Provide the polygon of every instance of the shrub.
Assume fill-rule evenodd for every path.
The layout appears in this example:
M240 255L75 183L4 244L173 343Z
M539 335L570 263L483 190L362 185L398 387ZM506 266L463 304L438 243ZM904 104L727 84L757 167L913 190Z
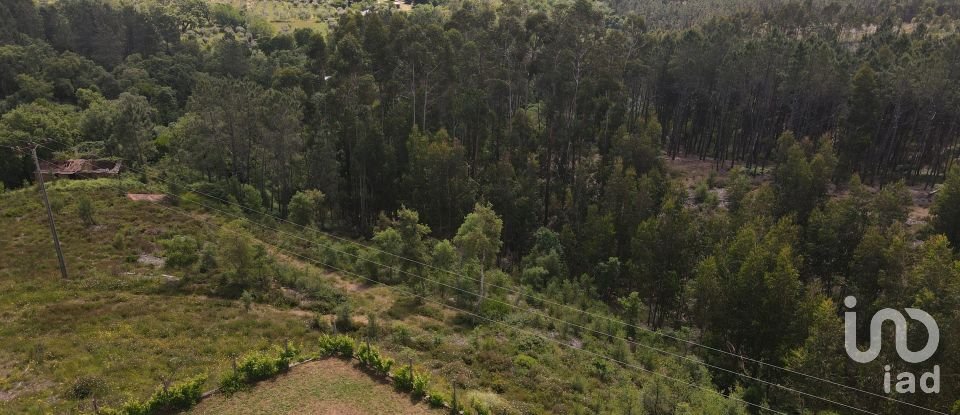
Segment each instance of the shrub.
M129 226L123 225L115 234L112 242L112 246L116 249L121 250L125 250L129 244L129 240L132 239L134 233L132 228Z
M297 356L298 352L295 348L279 349L275 354L260 352L249 354L236 363L236 370L223 377L220 382L220 389L226 393L233 393L259 381L267 379L287 370L291 361Z
M162 413L175 413L189 409L199 402L203 392L202 388L207 379L206 374L202 374L167 388L158 388L148 400L142 402L134 400L126 402L118 409L104 409L98 413L109 415L144 415Z
M315 330L323 333L327 333L331 331L330 325L326 318L322 314L316 313L314 317L310 319L308 326L311 330Z
M439 408L444 406L449 399L442 393L438 391L431 391L427 397L427 401L430 406L434 408Z
M203 374L177 384L165 389L162 388L156 391L147 402L148 413L163 412L174 412L188 409L198 403L203 393L202 388L207 379L207 375Z
M68 396L75 400L82 400L98 396L104 393L106 389L106 384L102 378L95 376L79 376L70 387L68 391Z
M51 211L55 214L59 215L62 211L65 205L65 201L63 197L58 193L51 193L48 198L49 203Z
M706 201L709 194L709 188L707 182L700 182L695 188L693 198L696 204L701 204Z
M216 256L216 250L214 245L210 243L204 243L199 256L199 263L198 272L205 273L213 270L217 267Z
M178 235L168 239L160 241L160 245L163 247L166 264L171 267L187 267L194 264L199 258L198 251L200 247L197 241L193 237L186 235Z
M538 362L535 358L524 354L520 354L514 358L514 365L526 369L530 369L536 366Z
M347 332L355 330L351 317L351 310L348 304L342 304L337 308L336 313L336 319L334 323L337 330Z
M381 355L377 349L372 347L367 344L362 344L356 354L361 366L372 371L381 376L387 376L393 364L393 360Z
M395 387L400 391L409 392L416 398L423 398L427 393L427 388L429 381L428 375L422 374L418 374L413 370L412 366L404 366L399 369L393 374Z
M317 190L306 190L295 193L288 204L289 219L296 224L303 226L310 225L318 222L321 217L321 209L325 199L325 195L321 192Z
M425 374L416 374L415 372L413 380L413 387L412 394L414 398L420 399L427 395L427 389L429 385L429 377Z
M246 208L244 213L255 215L263 210L263 196L257 188L248 184L241 184L239 191L239 202Z
M397 389L402 391L407 392L411 391L413 387L413 376L414 374L412 368L409 366L403 366L393 373L394 384Z
M324 357L337 356L348 359L353 357L353 352L355 347L355 343L353 339L344 335L323 335L319 340L320 357Z
M241 303L245 312L249 312L252 306L254 299L253 295L250 291L244 290L240 297Z
M473 392L469 394L467 401L470 402L469 406L474 410L470 412L478 414L495 414L512 415L520 413L513 405L502 397L492 392Z
M480 314L488 319L497 320L503 320L513 309L503 301L499 301L487 298L482 301L480 308Z
M89 226L96 224L94 217L94 207L92 202L89 197L85 196L81 196L78 201L78 215L84 225Z
M366 334L367 338L374 339L379 338L379 333L380 331L376 316L375 314L368 314L368 322L366 328Z

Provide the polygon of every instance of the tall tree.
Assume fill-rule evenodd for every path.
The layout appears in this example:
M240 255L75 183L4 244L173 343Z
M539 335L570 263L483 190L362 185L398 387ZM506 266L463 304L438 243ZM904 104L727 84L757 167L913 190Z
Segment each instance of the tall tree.
M493 210L490 204L477 203L471 213L467 215L453 240L466 260L477 264L479 271L479 294L477 302L478 308L487 296L486 277L487 270L496 263L497 256L502 246L501 236L503 221Z

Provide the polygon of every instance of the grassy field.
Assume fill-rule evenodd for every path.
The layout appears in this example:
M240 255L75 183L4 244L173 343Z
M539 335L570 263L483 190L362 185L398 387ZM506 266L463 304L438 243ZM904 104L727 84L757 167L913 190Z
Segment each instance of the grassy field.
M315 318L333 321L333 312L317 314L308 307L255 304L247 311L240 301L214 297L181 281L202 284L204 276L192 271L152 264L142 258L158 260L165 255L160 241L175 235L193 235L199 240L216 237L215 231L231 217L190 209L128 200L120 189L151 190L132 180L103 179L88 181L57 181L48 186L70 276L69 280L61 280L40 197L34 188L0 193L0 275L0 368L0 413L70 413L90 410L90 403L71 400L70 389L78 378L93 376L103 379L107 387L100 402L114 406L130 398L144 399L166 379L181 380L203 372L210 375L205 389L213 389L221 374L230 369L231 356L269 348L288 340L309 355L320 333L309 326ZM366 326L369 315L388 316L389 321L404 323L417 334L422 326L440 328L448 316L438 309L399 300L396 292L385 286L370 286L330 272L267 247L273 262L332 292L342 293L351 307L355 327ZM333 389L312 391L317 401L330 394L369 390L366 375L360 374ZM392 408L394 399L367 394L357 403L358 413L369 413L368 408ZM94 202L93 224L84 224L79 213L80 199L85 196ZM323 370L309 366L288 377L296 378ZM401 399L398 408L413 411L385 413L423 413ZM325 414L321 404L314 402L308 411ZM234 405L221 399L217 405Z
M409 396L397 392L388 384L374 380L359 370L354 364L332 358L300 365L281 377L258 384L256 388L248 392L241 392L230 397L216 396L206 400L189 412L196 415L237 414L292 414L347 415L382 414L417 415L440 414L440 410L431 410L423 403L412 403Z
M77 404L67 399L69 387L80 376L99 376L107 383L106 403L116 403L128 397L143 398L159 385L161 377L180 379L207 371L214 380L227 364L230 355L268 347L288 338L295 343L314 341L303 312L257 304L248 312L235 302L171 290L171 281L184 277L183 273L137 262L138 255L158 253L156 241L166 235L199 232L198 223L153 205L129 201L118 193L113 182L102 180L95 182L57 182L50 189L70 276L66 282L60 278L40 199L34 190L21 190L0 195L0 280L0 320L0 413L40 413L73 411ZM94 199L96 224L85 226L77 217L77 199L83 193Z

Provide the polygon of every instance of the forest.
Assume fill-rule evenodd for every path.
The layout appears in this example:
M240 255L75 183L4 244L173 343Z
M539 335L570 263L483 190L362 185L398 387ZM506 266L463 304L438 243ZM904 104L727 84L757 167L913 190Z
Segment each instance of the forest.
M344 12L323 31L307 28L277 30L261 18L233 6L194 0L62 0L37 5L31 0L4 0L0 5L0 179L6 190L32 185L35 167L26 146L36 143L41 159L110 158L122 160L139 182L164 182L165 190L188 201L200 194L335 235L366 240L383 251L479 277L479 299L457 299L460 305L494 317L498 293L483 280L576 303L577 293L591 293L583 305L605 308L628 325L617 329L628 338L638 338L637 327L667 332L708 347L689 351L705 363L730 370L710 370L715 390L788 413L856 413L834 401L875 413L960 413L960 266L956 249L960 240L960 25L960 3L950 0L820 1L693 1L436 0L403 12L379 3ZM884 362L895 362L893 372L930 370L932 362L912 366L895 357L892 326L880 359L861 366L844 353L843 299L857 298L860 339L868 338L869 316L883 308L919 308L931 314L940 326L940 347L933 358L942 373L940 394L884 394L879 386ZM714 171L694 184L681 179L672 167L678 159L708 163ZM423 293L443 290L358 265L357 272ZM932 197L929 222L911 221L917 193ZM427 273L423 265L376 257L410 273ZM786 392L756 379L785 385L829 400ZM883 395L869 394L793 373L798 372ZM675 406L641 413L687 413ZM246 286L220 294L237 299Z

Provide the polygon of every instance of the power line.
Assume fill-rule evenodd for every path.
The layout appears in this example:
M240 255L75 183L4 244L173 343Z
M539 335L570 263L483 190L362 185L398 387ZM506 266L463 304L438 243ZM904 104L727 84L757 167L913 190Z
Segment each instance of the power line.
M592 317L634 328L690 345L695 346L794 374L887 400L892 402L943 415L948 415L947 413L851 386L827 379L768 363L742 355L716 348L640 326L628 323L605 315L594 313L543 297L512 288L489 283L489 287L497 288L511 293L570 310ZM264 211L260 211L200 191L190 190L192 192L220 202L224 204L238 207L251 213L269 217L308 231L313 231L327 237L397 258L405 261L476 282L480 280L469 276L435 266L370 246L317 229L304 226ZM678 358L693 361L699 364L786 390L863 412L869 412L824 398L735 371L683 356L671 354ZM420 278L425 278L401 269L396 269L350 253L332 248L317 241L307 239L284 231L274 230L279 233L295 237L309 243L317 244L334 251L387 268ZM213 210L266 227L245 217L240 216L197 202L193 202ZM621 339L652 350L661 351L645 344L635 342L627 338L622 338L603 332L605 336ZM125 167L137 173L147 173L126 165ZM558 320L567 324L591 330L564 320ZM154 179L169 185L174 184L161 178ZM68 145L62 141L50 139L61 144ZM557 320L554 316L543 316ZM49 147L43 146L52 151L56 151ZM178 196L162 192L173 197ZM456 290L460 288L447 286ZM517 307L511 304L504 303L509 306Z
M373 283L379 284L423 300L432 303L496 324L530 335L538 337L553 343L625 366L640 370L691 387L763 410L782 415L787 415L786 413L738 398L727 395L708 387L689 382L652 370L607 356L603 354L575 347L559 340L548 337L534 331L523 329L513 325L486 317L427 297L416 293L369 278L357 273L331 265L315 259L260 240L259 243L272 247L276 250L342 273L357 277ZM157 207L178 213L200 222L204 225L208 224L191 215L187 212L171 207L156 204ZM249 236L220 225L220 229L242 237Z
M834 405L869 414L874 414L872 412L827 398L756 377L701 361L688 356L675 353L629 339L625 337L620 337L606 332L602 332L531 309L524 309L516 305L489 297L489 300L522 311L546 318L599 335L605 336L612 339L625 340L631 344L707 367L771 386L782 390L822 401ZM273 228L242 216L195 201L190 201L207 209L213 210L230 217L246 221L279 234L287 235L305 242L319 246L373 264L382 268L393 270L416 278L481 298L481 294L435 280L398 268L383 264L361 256L337 249L317 241L304 238L301 236ZM169 196L176 196L167 192L161 192ZM479 280L464 276L475 282Z
M531 309L525 309L513 304L492 298L485 299L519 310L523 311L596 334L619 340L673 357L738 376L786 391L794 393L867 414L875 414L866 410L803 391L705 362L693 358L668 351L623 337L617 336L606 332L602 332L559 318ZM195 201L189 201L208 209L213 210L230 217L246 221L276 233L290 236L311 244L318 245L329 250L355 258L361 261L365 261L382 268L392 270L438 285L481 298L481 294L429 278L398 268L380 263L376 261L348 252L336 249L328 245L287 232L273 228L250 219ZM175 196L166 192L161 192L167 195ZM471 280L477 282L476 278Z

